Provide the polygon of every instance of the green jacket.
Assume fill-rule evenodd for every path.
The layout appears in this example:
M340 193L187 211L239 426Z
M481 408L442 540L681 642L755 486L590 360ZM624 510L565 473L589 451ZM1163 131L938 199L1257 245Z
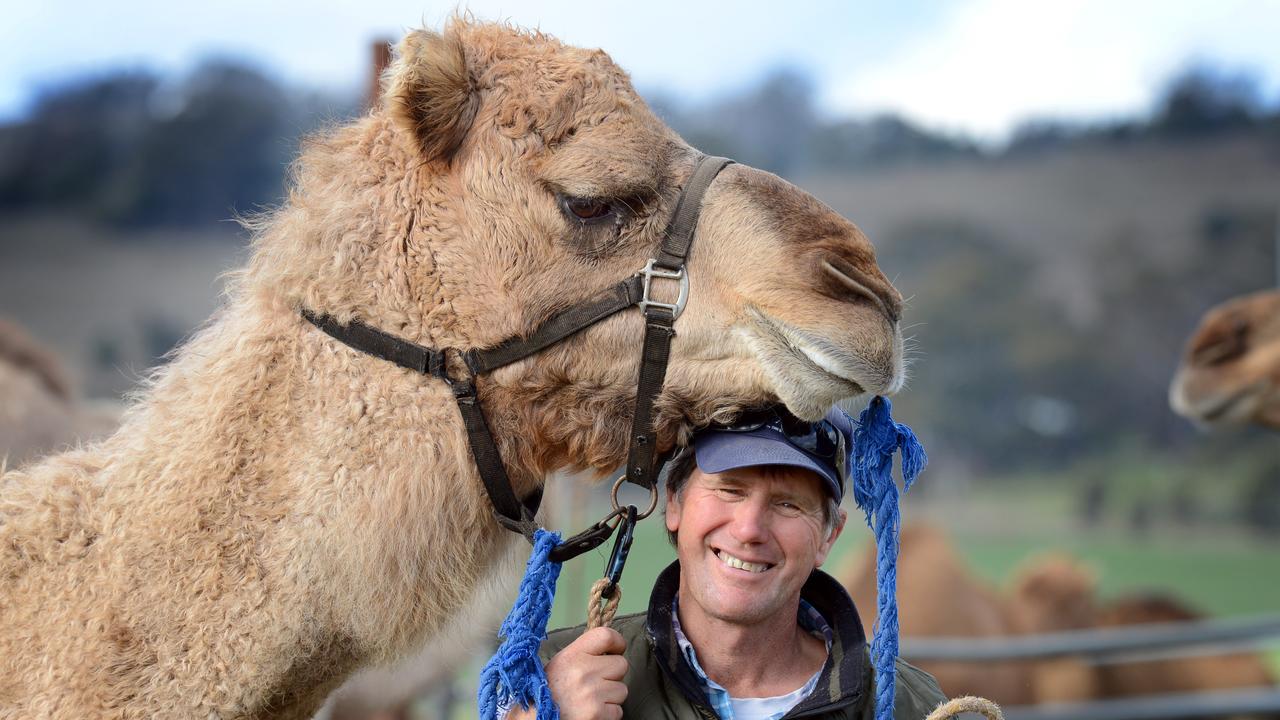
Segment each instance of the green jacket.
M717 716L703 695L695 672L684 659L674 638L671 616L672 601L679 584L679 565L673 562L659 577L652 592L648 612L616 618L612 626L625 638L629 671L624 681L630 690L622 711L628 720L644 719L683 720L714 720ZM785 718L840 718L872 720L874 713L873 672L863 629L855 608L844 588L828 574L815 570L802 589L801 595L821 613L833 630L833 645L814 692L788 713ZM945 698L932 676L900 660L897 665L895 720L922 720ZM585 625L552 632L540 648L544 663L584 632Z

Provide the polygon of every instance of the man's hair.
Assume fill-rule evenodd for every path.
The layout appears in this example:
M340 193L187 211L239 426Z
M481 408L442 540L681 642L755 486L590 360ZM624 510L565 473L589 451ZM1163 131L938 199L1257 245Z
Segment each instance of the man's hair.
M665 473L666 479L665 484L667 496L683 499L683 494L689 478L697 467L695 450L691 446L683 449L667 464ZM823 520L824 534L829 535L834 528L840 513L839 503L823 490L823 495L826 501L823 506L824 516ZM669 530L667 532L670 543L676 546L676 533Z

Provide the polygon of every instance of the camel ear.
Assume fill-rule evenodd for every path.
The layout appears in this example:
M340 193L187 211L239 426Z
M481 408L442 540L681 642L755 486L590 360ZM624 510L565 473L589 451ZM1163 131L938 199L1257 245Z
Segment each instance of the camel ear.
M388 109L400 127L414 138L428 160L448 160L461 144L472 123L479 105L478 94L466 62L463 45L456 33L440 34L424 30L416 30L407 35L398 47L397 57L391 68L387 88Z

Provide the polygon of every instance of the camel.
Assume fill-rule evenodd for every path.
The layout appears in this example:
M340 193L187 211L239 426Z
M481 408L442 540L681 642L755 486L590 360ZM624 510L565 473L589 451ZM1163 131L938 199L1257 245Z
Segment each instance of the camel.
M1006 597L974 576L942 530L927 524L911 524L901 529L898 583L900 633L905 637L1000 637L1149 623L1196 620L1204 617L1168 595L1128 595L1101 604L1097 597L1095 573L1074 557L1061 551L1030 558L1015 572ZM1275 684L1258 654L1237 653L1223 656L1174 658L1149 662L1094 665L1077 658L992 663L918 662L919 666L933 674L947 695L978 694L1006 706L1099 700L1159 693L1193 692L1262 686ZM874 547L837 572L846 587L868 626L876 620Z
M1219 655L1177 657L1161 660L1090 665L1083 661L1070 658L1036 662L1033 672L1038 702L1114 699L1156 694L1204 692L1267 686L1275 684L1262 658L1257 653L1234 653ZM1014 588L1013 609L1023 632L1040 633L1076 629L1118 627L1149 623L1187 622L1202 619L1205 615L1189 608L1184 602L1167 594L1140 593L1122 596L1101 604L1096 597L1096 576L1075 557L1059 553L1032 560L1018 573Z
M1109 664L1099 667L1100 682L1104 697L1128 697L1168 693L1184 693L1275 686L1275 679L1258 653L1232 653L1219 655L1191 656L1141 662ZM1163 593L1138 593L1117 598L1107 603L1099 610L1096 627L1116 627L1152 623L1190 622L1204 619L1204 614L1191 608L1181 600Z
M1055 552L1030 559L1015 573L1010 593L1010 611L1012 622L1019 633L1036 634L1088 629L1096 624L1096 574L1067 553ZM1031 678L1032 695L1036 703L1081 702L1101 697L1100 684L1096 668L1083 659L1068 657L1029 662L1026 666Z
M441 32L413 31L400 42L377 110L305 143L284 206L250 223L255 238L247 266L231 276L224 307L154 375L114 435L91 447L58 455L0 477L0 718L305 718L353 671L407 655L459 621L521 537L498 526L481 486L449 385L350 348L309 323L302 311L361 323L428 347L485 348L527 334L557 313L633 275L652 257L698 154L653 115L609 56L513 28L455 18ZM668 452L695 425L731 418L745 408L780 401L802 418L817 419L837 400L861 393L894 393L902 384L901 296L878 268L871 243L854 225L794 186L754 168L731 164L707 190L688 263L689 303L676 323L667 373L652 420L657 451ZM642 315L620 312L531 357L475 378L479 398L516 495L528 498L558 468L606 475L624 461L636 392ZM660 282L656 300L675 293L674 282Z
M898 571L899 627L902 637L974 637L1007 636L1015 633L1004 599L983 581L974 576L942 530L928 524L911 524L901 530ZM941 661L923 661L916 664L933 675L947 696L975 695L991 699L1002 705L1021 705L1032 702L1030 678L1023 665L1015 662L978 664ZM873 546L837 572L838 578L849 591L866 627L874 627L877 618L875 550Z
M1239 425L1251 423L1280 430L1280 291L1268 290L1247 295L1224 302L1208 311L1188 341L1169 391L1170 405L1175 412L1202 425Z
M16 323L0 319L0 466L17 467L50 451L81 442L89 442L110 433L118 422L118 414L109 407L88 403L76 393L65 369L55 353L38 342Z

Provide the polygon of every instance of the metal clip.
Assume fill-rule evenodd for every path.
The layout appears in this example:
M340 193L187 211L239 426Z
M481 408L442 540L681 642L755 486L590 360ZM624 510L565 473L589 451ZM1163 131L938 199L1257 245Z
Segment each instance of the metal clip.
M689 294L689 282L688 277L683 268L672 270L656 267L656 259L651 258L639 273L643 278L643 289L642 298L637 304L644 313L650 306L671 311L674 319L679 317L685 309ZM674 304L659 302L651 299L650 293L651 283L654 278L678 280L679 284L678 297Z
M606 567L605 579L609 582L601 591L601 597L606 599L613 596L628 558L636 524L638 520L638 512L636 506L630 505L625 508L625 513L618 527L618 533Z

